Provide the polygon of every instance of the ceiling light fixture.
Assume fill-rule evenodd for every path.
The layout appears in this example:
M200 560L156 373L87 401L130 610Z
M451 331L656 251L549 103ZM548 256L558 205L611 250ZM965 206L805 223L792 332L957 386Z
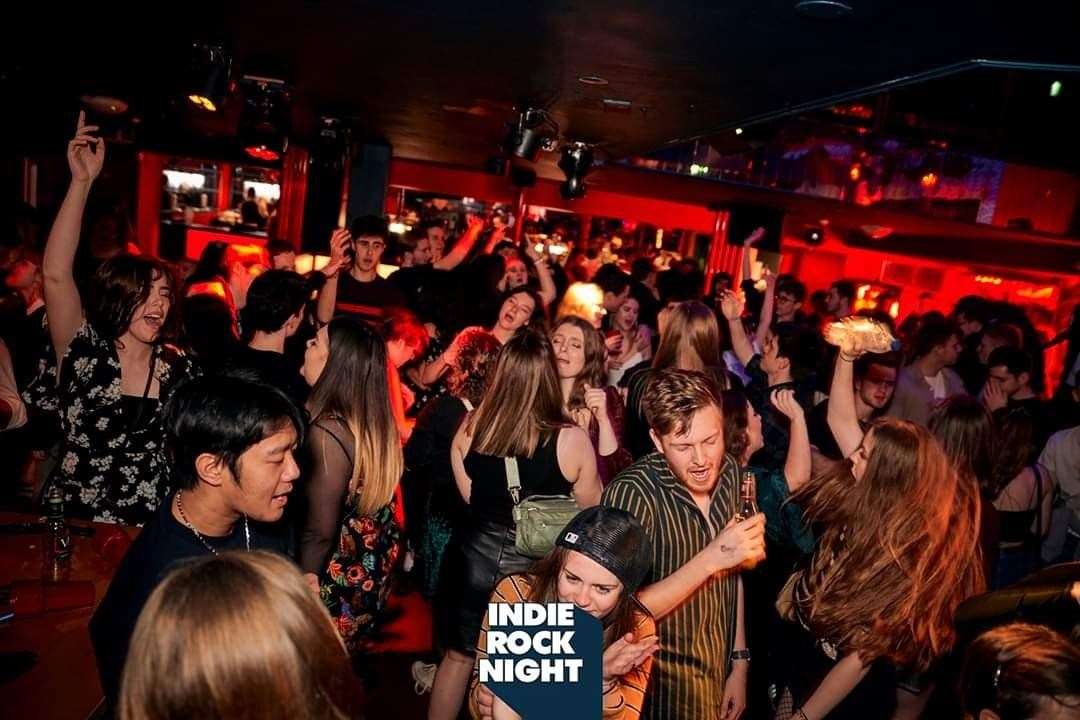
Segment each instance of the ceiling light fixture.
M238 127L238 137L245 153L252 158L268 162L278 161L288 148L288 135L291 125L290 97L288 88L282 80L247 75L244 79L244 104Z
M188 66L185 78L185 93L192 104L205 111L215 112L223 105L228 92L229 75L231 63L222 46L203 43L194 43L191 47Z
M1050 97L1056 97L1060 95L1062 88L1062 82L1056 80L1051 83L1050 88Z
M578 82L582 84L593 86L605 86L609 84L606 79L597 75L584 75L578 77Z
M742 135L744 131L743 130L742 128L735 128L734 132L735 132L736 135Z
M558 130L546 110L526 107L519 115L515 123L510 127L504 142L504 149L507 154L534 162L537 158L541 149L549 144L550 140L558 135Z
M567 199L575 199L584 197L586 190L585 177L591 169L593 160L593 150L588 144L578 141L572 141L564 145L558 167L565 173L566 181L560 185L560 194Z

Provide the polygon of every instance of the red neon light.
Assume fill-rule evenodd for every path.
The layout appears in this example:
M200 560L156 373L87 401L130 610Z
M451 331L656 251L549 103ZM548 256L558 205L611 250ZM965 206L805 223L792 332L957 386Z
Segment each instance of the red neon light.
M275 161L280 159L280 154L264 145L257 146L251 146L244 148L245 153L254 158L265 161Z

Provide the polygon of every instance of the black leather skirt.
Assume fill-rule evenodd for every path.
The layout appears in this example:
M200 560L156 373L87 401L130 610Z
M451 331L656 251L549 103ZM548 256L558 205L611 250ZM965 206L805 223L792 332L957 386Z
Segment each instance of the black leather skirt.
M473 654L490 597L498 581L507 575L527 572L536 560L519 554L515 548L515 528L487 522L468 522L463 530L455 533L447 550L439 582L439 590L434 613L441 647L469 654Z

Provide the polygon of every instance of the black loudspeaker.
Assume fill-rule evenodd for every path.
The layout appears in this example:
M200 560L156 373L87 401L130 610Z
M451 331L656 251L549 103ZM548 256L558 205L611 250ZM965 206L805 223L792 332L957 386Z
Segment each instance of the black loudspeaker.
M308 165L308 190L307 197L303 203L303 234L300 246L305 252L326 254L331 235L337 227L338 215L341 211L341 190L345 177L345 164L320 155L317 149L312 149L311 159Z
M764 227L766 231L766 237L755 244L756 248L762 251L778 253L780 249L783 221L783 211L764 206L746 205L733 205L726 208L730 213L728 222L727 237L727 244L743 246L744 240L758 227Z
M347 206L347 222L351 223L355 218L365 215L382 216L389 177L392 148L385 144L365 144L359 146L353 160L350 177L349 196Z

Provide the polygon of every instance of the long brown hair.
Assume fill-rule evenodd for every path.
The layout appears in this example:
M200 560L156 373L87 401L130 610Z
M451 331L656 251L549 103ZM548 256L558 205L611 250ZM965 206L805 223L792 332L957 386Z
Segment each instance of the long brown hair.
M715 315L705 304L695 301L680 303L671 309L652 366L655 370L676 367L680 369L702 371L719 365L721 355L719 329Z
M925 670L933 660L951 648L955 640L954 611L963 600L982 591L985 586L979 552L979 491L973 479L957 475L939 444L923 426L888 418L875 421L865 437L874 439L862 478L853 482L848 461L808 484L792 497L805 508L807 518L826 527L797 599L799 612L815 634L836 644L843 653L857 651L864 664L884 656L896 664Z
M984 499L992 500L998 493L994 491L993 444L994 431L991 417L982 403L966 395L957 395L946 400L935 409L930 418L929 429L938 440L958 473L972 478L979 484Z
M749 445L749 422L748 401L744 393L739 390L725 390L721 392L724 443L726 452L732 455L741 466L743 462L743 456Z
M532 584L528 599L533 602L545 603L560 602L558 595L558 581L570 549L558 546L535 563L529 572ZM636 626L635 613L648 614L637 601L632 593L626 592L624 587L620 592L619 600L609 613L601 620L603 627L603 644L605 648L619 638L633 632Z
M336 720L353 716L359 694L344 645L325 607L318 601L293 564L275 554L256 552L226 552L187 563L170 573L152 593L136 624L124 670L119 707L120 720L179 720L183 718L300 718Z
M472 447L476 452L497 457L523 456L531 457L539 444L559 428L569 424L562 410L562 399L555 366L553 349L546 334L525 328L507 342L502 350L487 392L468 424L468 432L474 436Z
M606 353L603 338L598 330L585 320L575 315L568 315L560 319L552 331L552 336L564 325L568 325L578 328L583 336L583 347L584 363L581 373L575 378L567 405L568 410L577 410L585 407L584 395L586 383L594 388L602 388L606 385L605 362Z
M338 318L330 322L328 333L330 347L326 365L312 389L308 407L313 423L323 419L338 419L346 425L353 437L353 466L349 483L349 497L355 496L357 511L368 516L389 503L404 469L403 453L389 398L386 344L373 330L350 318Z
M1000 439L996 444L996 450L993 463L994 471L988 491L991 499L996 499L1005 488L1030 464L1032 447L1034 440L1034 421L1029 411L1023 408L1004 408L993 413L995 436Z

